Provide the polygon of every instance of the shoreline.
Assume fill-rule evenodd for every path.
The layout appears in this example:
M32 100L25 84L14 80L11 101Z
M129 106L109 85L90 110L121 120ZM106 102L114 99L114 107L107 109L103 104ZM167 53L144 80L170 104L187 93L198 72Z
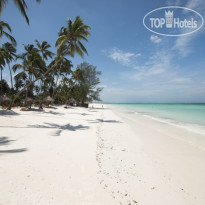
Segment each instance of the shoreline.
M0 204L64 204L91 204L95 205L108 204L125 204L162 205L166 204L195 205L201 205L205 200L204 186L205 182L205 153L204 148L205 142L201 136L182 129L146 118L139 115L130 115L104 103L102 110L102 104L94 104L94 108L80 108L76 107L65 109L59 106L56 110L47 108L42 112L30 111L24 112L14 109L16 114L0 116L0 183L3 188L0 197Z
M143 120L141 121L145 123L143 124L150 123L147 125L155 126L159 127L157 128L163 130L163 132L166 132L166 130L173 131L176 136L175 138L183 141L186 143L191 143L191 142L195 143L197 147L201 146L202 149L205 150L205 134L202 130L201 132L198 130L192 129L193 127L192 128L193 125L198 126L195 124L189 124L172 122L168 120L164 120L163 118L159 118L149 115L141 114L143 113L132 112L128 109L122 107L123 109L117 106L112 106L112 105L108 107L115 113L113 114L115 114L124 119L126 123L130 124L130 121L132 124L134 128L134 121L138 119ZM141 123L136 121L135 123ZM200 126L203 127L203 130L205 126Z
M199 111L198 111L194 114L194 118L190 115L194 113L193 107L191 108L181 108L182 110L179 109L182 105L186 107L187 106L196 106L201 105L205 108L205 103L151 103L140 103L142 104L136 103L123 103L121 104L107 104L111 107L109 108L114 108L119 110L131 113L131 112L153 120L179 127L198 134L205 135L205 123L204 125L205 118L202 119L202 114L201 116L197 116L198 113L199 115ZM181 115L176 116L176 112L181 112L185 114L185 116ZM161 110L160 106L158 105L168 106L166 109L166 107ZM149 107L144 107L141 105L152 105L153 107L147 106ZM200 114L204 112L203 108L202 110L201 108L200 113ZM137 105L135 106L126 106L128 105ZM177 105L179 107L171 107ZM195 111L199 108L195 107Z
M169 185L171 186L173 182L175 185L174 189L176 193L171 198L168 195L164 202L160 201L159 198L153 198L158 201L154 204L202 204L205 199L203 188L205 184L205 178L204 174L205 168L204 162L205 158L205 139L203 135L197 134L189 131L182 128L173 126L165 123L155 121L142 116L143 115L134 115L126 112L120 111L120 109L116 107L112 107L112 111L128 124L134 133L135 137L141 142L141 146L136 146L136 148L141 149L140 155L145 154L151 160L146 163L151 165L150 169L157 169L156 173L160 172L159 181L161 180L163 184L161 184L165 191L169 180L174 181ZM163 195L171 194L171 190L167 190ZM182 196L187 199L179 203L179 201ZM143 204L152 204L151 199L149 202ZM147 177L152 176L151 171ZM178 193L180 199L176 200ZM185 192L180 195L180 190ZM152 177L157 178L157 174ZM144 157L144 164L146 161Z

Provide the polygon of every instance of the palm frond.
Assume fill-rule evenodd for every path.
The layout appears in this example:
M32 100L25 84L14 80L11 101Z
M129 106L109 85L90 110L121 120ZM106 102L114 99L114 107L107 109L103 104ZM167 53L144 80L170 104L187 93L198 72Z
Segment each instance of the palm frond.
M8 0L0 0L0 14L1 14L3 9L8 2Z
M78 43L80 47L83 51L85 53L88 55L88 53L86 49L83 44L79 41L78 42Z
M9 34L7 32L3 31L3 35L5 36L11 41L14 46L18 45L17 44L16 40Z
M16 4L20 11L22 15L23 15L29 25L29 19L26 12L26 9L28 9L26 2L23 0L14 0L15 5Z
M77 44L76 42L75 47L76 51L81 57L82 59L84 57L84 53L83 52Z

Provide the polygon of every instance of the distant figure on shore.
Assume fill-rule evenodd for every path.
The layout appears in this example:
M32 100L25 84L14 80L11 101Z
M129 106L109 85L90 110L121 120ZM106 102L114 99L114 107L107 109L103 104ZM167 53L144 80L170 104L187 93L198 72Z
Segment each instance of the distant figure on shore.
M102 104L102 108L103 110L103 106Z

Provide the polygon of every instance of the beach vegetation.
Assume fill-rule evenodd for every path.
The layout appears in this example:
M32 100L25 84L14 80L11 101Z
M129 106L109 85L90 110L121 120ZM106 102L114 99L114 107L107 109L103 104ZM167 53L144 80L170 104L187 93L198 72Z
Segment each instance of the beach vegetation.
M5 30L11 31L10 25L2 21L0 23L0 38L4 36L11 41L0 45L0 59L1 79L0 84L1 88L0 95L9 97L10 101L8 108L9 110L13 107L11 106L22 105L26 107L32 103L38 105L40 110L43 108L43 104L48 104L44 99L52 99L51 103L61 104L65 103L76 102L76 104L84 106L87 101L100 100L99 94L103 88L97 88L97 86L100 82L99 76L101 72L97 71L95 66L84 62L80 64L74 70L71 59L77 54L82 58L89 53L88 52L83 42L88 42L88 38L90 35L90 26L86 25L82 19L78 15L74 20L68 19L65 26L62 26L58 33L58 37L55 45L57 49L56 53L52 52L50 44L45 41L40 42L36 39L35 44L30 44L24 45L24 52L20 54L16 54L16 47L17 43L13 37L7 32ZM10 87L8 84L3 78L3 68L7 68L10 74ZM22 9L21 11L29 23L27 16ZM0 7L3 5L1 0ZM17 5L21 5L18 2Z

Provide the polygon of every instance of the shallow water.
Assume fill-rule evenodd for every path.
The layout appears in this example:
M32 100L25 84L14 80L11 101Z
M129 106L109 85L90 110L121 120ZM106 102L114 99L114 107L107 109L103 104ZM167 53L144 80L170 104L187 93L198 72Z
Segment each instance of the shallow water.
M178 104L156 103L118 103L120 104L116 103L115 104L111 104L122 108L123 109L133 113L134 114L140 114L144 116L160 122L182 127L191 131L205 135L205 103L195 104Z

